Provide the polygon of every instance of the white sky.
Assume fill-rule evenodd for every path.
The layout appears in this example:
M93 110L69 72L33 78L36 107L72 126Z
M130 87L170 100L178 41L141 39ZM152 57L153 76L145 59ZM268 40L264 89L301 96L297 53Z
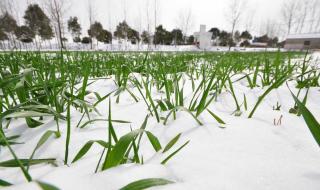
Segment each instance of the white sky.
M227 30L230 30L230 24L228 24L226 17L226 11L231 0L157 0L158 8L158 19L157 24L162 23L166 29L170 30L179 25L177 21L180 14L189 10L192 12L194 22L193 27L188 33L192 33L199 29L199 24L206 24L208 30L212 27L216 27ZM148 1L149 3L149 18L153 26L154 24L154 0L91 0L91 2L95 8L95 20L100 21L106 29L110 29L114 30L116 25L125 18L124 7L126 7L126 19L130 26L139 31L147 28L147 13L146 9ZM242 21L236 29L245 29L245 24L251 20L253 23L252 33L256 34L260 34L262 24L267 22L268 19L279 22L279 16L282 3L289 0L242 0L246 2L246 8L242 17ZM78 16L83 29L87 30L89 23L87 8L88 0L65 0L69 6L66 12L66 19L70 16ZM33 2L39 2L42 7L44 0L13 0L16 4L20 19L19 21L23 23L22 17L28 3Z

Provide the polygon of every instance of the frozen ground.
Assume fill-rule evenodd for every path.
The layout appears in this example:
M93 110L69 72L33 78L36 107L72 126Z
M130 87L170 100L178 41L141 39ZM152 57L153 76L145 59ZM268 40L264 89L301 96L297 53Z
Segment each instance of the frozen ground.
M249 89L245 80L241 80L234 85L235 93L241 98L245 92L248 100L248 111L242 110L243 114L239 117L230 114L236 109L230 92L223 92L216 102L212 103L209 108L226 122L226 125L218 124L209 114L205 113L199 117L205 125L199 126L188 113L178 112L176 120L170 119L168 125L158 124L154 118L149 118L147 129L154 133L159 139L161 144L165 144L178 133L183 133L175 149L188 140L191 142L165 165L159 164L171 151L164 155L155 153L145 137L142 141L141 150L145 161L145 165L128 164L93 174L102 150L99 146L94 145L87 155L77 162L68 166L63 165L66 128L66 123L61 123L62 135L59 139L52 138L36 153L35 158L58 158L58 167L47 165L39 165L31 167L30 171L33 178L52 184L64 190L85 189L106 190L116 190L133 181L145 178L165 178L176 182L174 184L153 188L154 189L177 190L196 190L218 189L232 190L236 189L251 190L275 190L279 189L302 190L320 190L320 149L311 134L302 117L287 113L294 103L288 88L284 85L270 93L260 106L252 119L246 118L258 97L265 89ZM148 112L143 100L135 103L128 93L124 93L121 97L119 105L115 103L115 98L112 99L112 118L131 121L131 124L114 124L118 135L122 135L130 131L130 127L139 128ZM48 119L45 125L35 129L29 129L17 119L6 132L10 135L21 134L19 141L26 143L13 147L20 158L28 158L42 134L49 129L55 130L55 121ZM85 143L90 140L107 139L107 122L99 122L82 129L72 128L70 148L70 158L73 159L76 154ZM35 190L40 188L34 183L26 183L20 169L8 169L0 168L0 178L18 185L3 189ZM319 122L320 114L320 88L310 88L307 105ZM105 95L116 87L111 78L97 81L89 86L89 90ZM102 116L93 114L93 118L107 118L108 108L108 100L98 106ZM73 109L72 127L77 124L82 115ZM12 159L7 149L2 149L0 161ZM276 112L272 109L278 101L281 106L281 110ZM190 83L186 83L185 96L191 91ZM281 125L274 125L274 119L278 119L283 116ZM94 95L88 95L88 100L94 102ZM290 88L294 90L294 83L289 83ZM160 96L158 92L153 92L155 96Z

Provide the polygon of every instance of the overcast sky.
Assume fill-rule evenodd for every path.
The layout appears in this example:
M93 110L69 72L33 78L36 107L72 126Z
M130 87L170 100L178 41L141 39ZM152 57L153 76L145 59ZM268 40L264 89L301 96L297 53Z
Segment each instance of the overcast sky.
M178 26L179 15L183 13L186 14L189 10L192 12L193 26L188 33L192 33L199 29L199 24L206 24L208 29L212 27L218 27L229 31L231 27L227 20L227 11L231 0L157 0L158 14L157 24L162 23L166 29L170 30ZM152 25L154 25L154 4L155 0L90 0L95 10L95 20L100 21L106 29L110 29L114 30L116 24L125 19L134 28L139 31L147 28L147 7L149 3L149 19ZM269 20L273 20L279 23L279 14L283 1L289 1L287 0L242 0L246 2L246 7L242 16L242 22L236 27L242 31L247 23L252 21L252 32L255 34L260 34L261 30L261 25ZM82 25L83 29L87 29L89 25L88 13L87 8L88 0L65 0L68 4L65 16L67 18L70 16L78 16ZM35 2L40 2L41 6L45 0L13 0L16 4L20 17L20 23L24 23L22 17L28 3Z

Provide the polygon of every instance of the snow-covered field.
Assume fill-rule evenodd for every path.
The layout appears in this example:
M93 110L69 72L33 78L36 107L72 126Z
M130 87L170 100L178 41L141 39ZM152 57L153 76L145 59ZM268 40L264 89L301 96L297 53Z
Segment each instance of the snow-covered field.
M56 158L58 167L47 164L32 166L29 171L34 179L52 184L64 190L85 189L106 190L116 190L136 180L147 178L163 178L176 182L172 184L151 188L170 190L196 190L219 189L232 190L236 189L265 190L289 189L294 190L320 190L320 149L309 130L303 118L289 113L289 109L294 105L294 101L285 83L277 89L273 90L263 101L252 118L248 119L249 112L254 106L258 98L265 90L260 87L250 89L246 80L242 79L234 84L234 90L237 96L241 97L246 94L248 110L242 110L242 116L234 116L235 104L230 92L224 90L208 108L224 120L225 124L220 124L207 113L202 114L198 119L204 124L200 126L187 112L177 112L177 120L169 119L167 126L157 122L155 117L149 117L146 129L159 138L161 144L165 145L175 136L181 132L181 137L173 149L177 148L190 139L190 143L179 152L165 165L159 163L174 150L164 153L155 153L146 136L142 138L140 150L144 160L144 165L132 164L125 164L94 174L95 169L103 148L95 144L81 160L67 166L63 165L66 133L66 122L59 123L62 133L61 138L56 139L52 137L36 152L35 158ZM116 103L116 98L112 96L112 118L132 122L128 124L114 123L117 135L121 136L140 127L148 113L148 108L143 101L135 102L128 92L123 92L120 103ZM5 130L8 136L20 134L19 140L25 144L13 146L15 151L19 158L28 158L44 132L50 129L55 130L55 121L51 118L47 118L43 126L28 130L23 120L15 120L11 122L10 128ZM77 111L72 109L72 124L70 148L70 158L72 159L87 141L108 139L107 122L103 121L93 123L82 129L75 127L83 115ZM24 178L19 168L0 168L0 178L15 184L4 189L34 190L41 188L34 182L26 183ZM116 86L111 78L97 80L89 86L87 90L104 95L116 89ZM320 111L320 87L311 87L309 91L307 106L319 121ZM101 103L97 108L101 114L92 113L92 117L106 119L108 115L108 99ZM185 84L184 91L186 101L192 98L191 82L187 80ZM7 148L1 148L0 161L10 160L12 157ZM92 93L85 97L90 102L98 101ZM296 93L295 82L291 80L287 85ZM160 97L165 95L156 91L152 91L153 97ZM281 110L272 110L278 102L281 106ZM139 94L136 88L132 93ZM301 94L305 94L306 90L302 90ZM315 57L320 55L314 52Z

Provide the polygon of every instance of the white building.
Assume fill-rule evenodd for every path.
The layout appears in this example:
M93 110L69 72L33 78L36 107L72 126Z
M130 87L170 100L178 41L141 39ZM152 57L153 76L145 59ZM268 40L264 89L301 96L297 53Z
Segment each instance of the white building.
M287 36L284 48L287 49L294 49L298 50L309 49L320 49L320 33L313 33L309 34L292 34Z
M206 29L206 25L200 25L200 32L198 32L194 33L195 41L200 49L205 50L209 49L211 46L211 42L212 34L211 32L207 32Z

